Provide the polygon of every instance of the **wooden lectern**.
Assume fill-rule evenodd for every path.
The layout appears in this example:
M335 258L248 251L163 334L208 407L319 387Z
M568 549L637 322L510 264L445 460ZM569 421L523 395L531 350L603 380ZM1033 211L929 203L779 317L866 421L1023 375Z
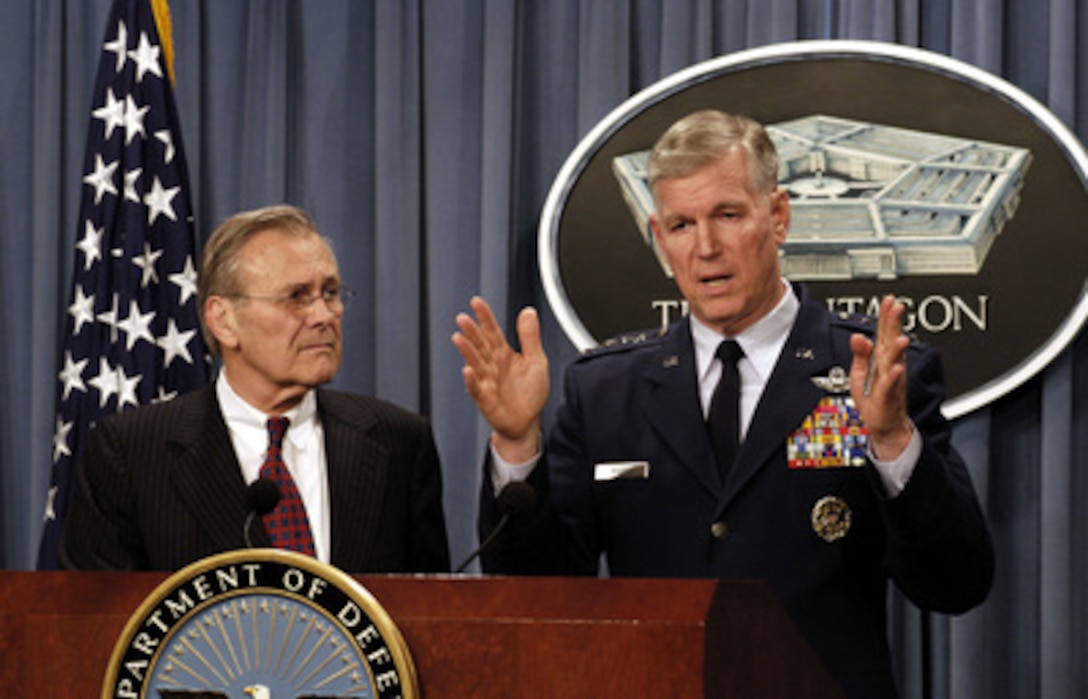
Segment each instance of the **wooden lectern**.
M380 602L402 633L415 663L423 699L491 698L677 697L826 699L843 697L764 584L750 581L422 576L357 576L357 580ZM159 573L0 572L0 686L4 697L96 699L115 642L129 618L167 575Z

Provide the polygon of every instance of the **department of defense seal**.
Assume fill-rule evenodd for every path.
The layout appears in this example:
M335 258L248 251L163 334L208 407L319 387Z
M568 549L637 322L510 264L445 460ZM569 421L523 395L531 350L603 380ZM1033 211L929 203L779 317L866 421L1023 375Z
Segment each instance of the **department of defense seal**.
M852 521L851 510L845 501L835 496L826 496L819 499L814 506L811 515L811 521L814 532L821 538L830 543L844 537L849 531Z
M325 699L345 697L373 699L405 699L419 697L414 665L399 630L375 598L352 577L309 556L276 549L249 549L214 555L180 570L159 585L130 618L114 648L103 684L102 699L182 698Z

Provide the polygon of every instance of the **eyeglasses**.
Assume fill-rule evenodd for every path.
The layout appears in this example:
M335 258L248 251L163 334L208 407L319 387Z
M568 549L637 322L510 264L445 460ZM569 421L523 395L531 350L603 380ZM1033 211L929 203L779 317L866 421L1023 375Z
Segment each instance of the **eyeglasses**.
M344 287L329 287L315 293L308 290L300 289L281 296L263 296L240 294L232 294L228 297L249 300L264 301L278 305L295 314L304 315L310 311L318 299L322 300L330 312L337 314L342 313L346 304L354 295L354 291Z

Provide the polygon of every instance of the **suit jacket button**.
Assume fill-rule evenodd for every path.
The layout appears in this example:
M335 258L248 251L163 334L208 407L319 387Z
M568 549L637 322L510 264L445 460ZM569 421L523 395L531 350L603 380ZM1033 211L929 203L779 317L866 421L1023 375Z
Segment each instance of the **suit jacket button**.
M713 537L717 539L723 539L727 537L729 533L728 527L725 522L717 521L712 524L710 530Z

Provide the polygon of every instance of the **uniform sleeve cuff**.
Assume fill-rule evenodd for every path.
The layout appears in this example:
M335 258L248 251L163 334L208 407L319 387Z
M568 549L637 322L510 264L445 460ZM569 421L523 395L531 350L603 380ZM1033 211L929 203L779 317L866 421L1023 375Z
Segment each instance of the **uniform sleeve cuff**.
M868 456L879 474L888 498L895 498L904 490L920 457L922 448L922 438L912 421L911 425L912 433L907 446L899 456L892 460L883 460L876 458L870 446L867 447Z

